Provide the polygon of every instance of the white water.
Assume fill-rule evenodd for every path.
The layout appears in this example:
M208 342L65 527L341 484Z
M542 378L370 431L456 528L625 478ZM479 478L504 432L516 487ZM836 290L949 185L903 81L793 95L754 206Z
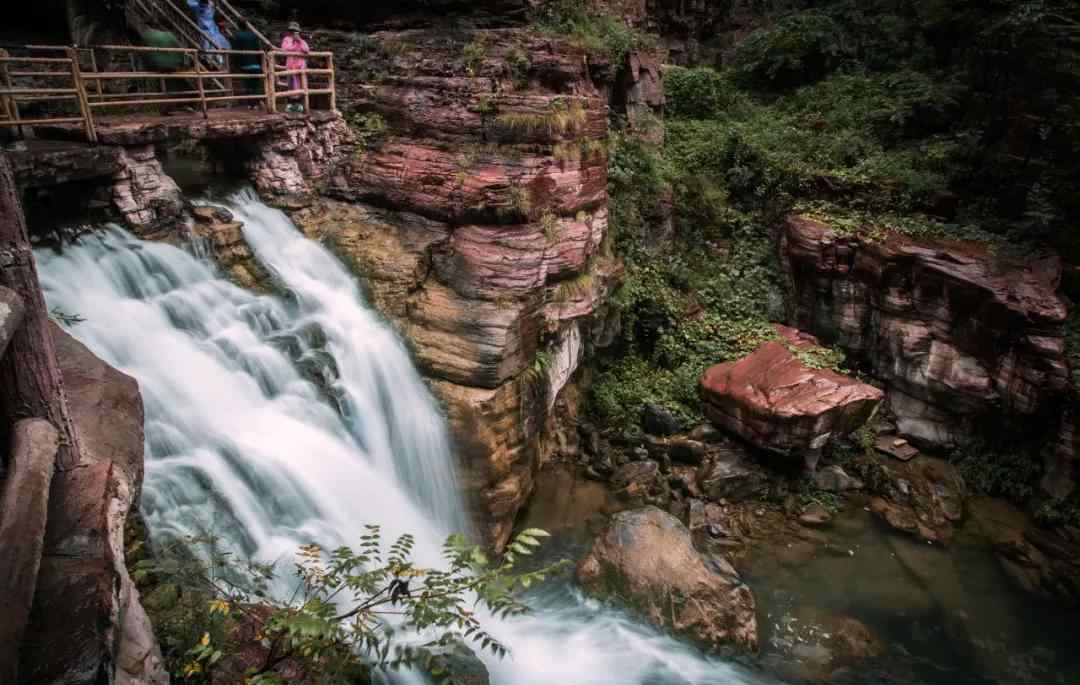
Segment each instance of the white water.
M196 535L210 529L256 560L289 562L299 545L315 542L327 548L354 541L366 523L380 523L388 539L406 531L415 535L418 562L435 564L445 535L465 525L442 419L399 341L365 305L356 282L329 252L300 234L285 216L243 193L227 203L245 226L245 235L260 260L292 295L284 299L253 295L223 280L210 264L174 247L140 241L116 227L85 238L59 255L42 249L36 257L49 306L86 319L69 329L103 359L138 379L146 407L146 472L142 508L153 536ZM704 659L694 650L560 585L535 596L540 605L534 615L488 626L513 652L506 661L486 659L494 682L500 685L714 683L753 683L761 680L722 662ZM299 369L320 369L331 380L323 393Z

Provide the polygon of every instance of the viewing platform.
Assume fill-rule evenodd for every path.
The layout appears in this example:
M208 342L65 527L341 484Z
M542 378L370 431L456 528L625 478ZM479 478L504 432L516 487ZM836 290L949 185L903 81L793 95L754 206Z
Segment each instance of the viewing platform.
M81 48L53 46L25 46L10 52L0 50L0 129L14 130L17 136L127 145L148 144L175 139L228 137L280 130L297 118L324 118L337 115L333 53L327 52L289 53L278 50L250 51L124 46L101 46ZM304 68L285 68L288 58L304 58Z

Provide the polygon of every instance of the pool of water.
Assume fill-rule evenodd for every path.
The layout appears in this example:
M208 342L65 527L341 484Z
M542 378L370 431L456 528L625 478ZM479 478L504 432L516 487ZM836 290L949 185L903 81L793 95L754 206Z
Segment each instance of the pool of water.
M752 670L775 673L780 681L896 685L1080 684L1080 651L1075 646L1080 630L1080 614L1020 592L1003 573L988 543L975 524L961 526L950 547L917 542L883 527L862 505L851 505L837 516L828 530L806 531L804 537L753 548L738 565L757 597L762 654L745 665ZM608 514L620 509L602 484L583 480L568 469L556 468L543 471L524 525L546 529L554 535L548 554L579 559ZM806 667L797 643L811 647L824 630L813 625L816 617L851 617L866 625L880 640L886 654L824 676Z

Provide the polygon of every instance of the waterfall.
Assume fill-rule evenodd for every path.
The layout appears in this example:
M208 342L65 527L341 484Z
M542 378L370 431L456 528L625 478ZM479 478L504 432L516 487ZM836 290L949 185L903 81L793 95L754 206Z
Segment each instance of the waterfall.
M154 538L200 534L209 529L255 560L290 563L299 544L318 543L326 549L355 541L367 523L380 523L388 539L406 532L415 534L417 563L437 564L445 535L466 526L443 421L400 340L363 301L357 282L329 252L303 236L283 213L265 206L248 191L228 200L258 258L287 292L281 297L251 294L224 279L212 264L174 246L142 241L114 226L84 237L62 252L37 251L42 283L50 308L83 319L68 330L110 364L138 379L146 409L146 475L141 507ZM567 583L534 595L535 615L489 623L489 629L513 651L507 660L484 659L499 685L755 683L762 680L730 665L710 659L619 612L585 598Z

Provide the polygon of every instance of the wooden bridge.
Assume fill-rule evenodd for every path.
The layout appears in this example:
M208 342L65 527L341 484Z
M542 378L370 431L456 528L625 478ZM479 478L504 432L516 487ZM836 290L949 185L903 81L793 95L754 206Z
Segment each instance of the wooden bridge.
M168 119L168 109L185 108L189 115L209 119L219 110L256 109L269 116L283 111L283 100L302 104L304 114L316 110L336 111L335 67L332 52L289 53L275 49L248 51L187 48L157 48L117 45L78 47L29 45L0 51L0 129L14 129L22 137L39 127L81 130L88 142L97 142L99 129L134 117L158 116ZM291 55L305 58L305 68L287 70L286 61ZM238 63L258 64L258 70L242 70ZM168 69L153 66L169 63L177 66Z

